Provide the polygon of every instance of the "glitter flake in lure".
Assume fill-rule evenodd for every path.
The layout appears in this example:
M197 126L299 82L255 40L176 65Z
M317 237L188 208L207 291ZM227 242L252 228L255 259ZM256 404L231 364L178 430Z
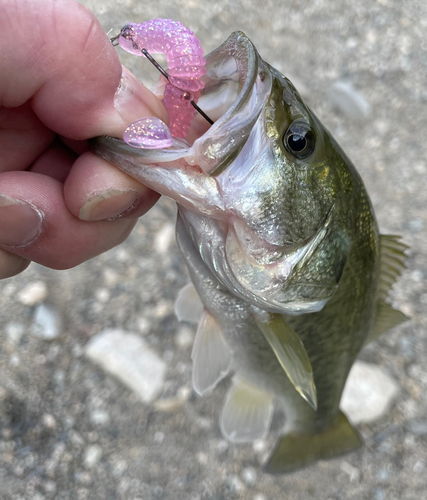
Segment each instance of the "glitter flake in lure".
M165 123L156 117L145 117L131 124L125 131L125 141L133 147L153 149L169 147L173 145L173 138L171 132Z
M136 55L143 56L142 50L146 49L149 53L163 53L167 58L169 80L166 85L162 101L170 118L170 135L180 138L186 138L195 111L190 101L197 102L204 84L200 79L206 72L203 51L199 41L192 31L179 22L166 19L155 19L140 24L134 23L128 23L122 29L118 38L119 45L127 51ZM157 124L153 127L153 118L139 120L128 127L125 132L124 139L129 145L140 148L158 149L171 146L173 142L169 138L166 146L164 137L167 126L163 123L163 129ZM143 137L147 132L150 138Z

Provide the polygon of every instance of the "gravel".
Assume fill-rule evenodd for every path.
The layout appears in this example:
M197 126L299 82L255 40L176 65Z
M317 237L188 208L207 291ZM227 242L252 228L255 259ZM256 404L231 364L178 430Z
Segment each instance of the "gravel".
M203 2L196 0L163 0L153 3L130 0L85 0L107 30L116 33L127 22L162 17L179 19L197 33L207 53L215 48L234 30L243 30L254 42L263 58L288 76L358 168L371 197L382 233L400 234L411 247L405 273L393 289L392 303L412 318L363 349L360 359L385 371L399 387L397 398L380 418L357 426L366 444L360 451L286 476L270 476L262 472L262 463L274 446L284 419L277 411L268 438L253 445L232 445L223 439L218 428L218 418L230 380L223 381L211 394L200 398L191 391L191 340L195 326L177 323L172 307L179 291L190 279L171 235L176 211L170 200L162 199L138 224L126 243L72 270L57 272L32 264L22 275L0 282L0 500L90 499L147 500L278 500L329 500L422 500L427 498L427 367L427 211L427 141L427 87L427 4L419 0L404 3L397 0L324 1L298 2L269 0L263 4L246 0ZM144 341L144 350L151 352L167 366L153 403L147 403L131 388L84 356L87 344L106 329L130 333ZM329 101L328 92L339 82L346 82L370 104L369 117L356 119ZM61 317L59 335L47 341L32 336L36 308L42 304ZM120 51L121 60L142 79L153 83L159 77L147 62ZM30 293L30 298L20 299L29 284L45 283L45 292ZM253 486L250 480L247 469L257 471Z

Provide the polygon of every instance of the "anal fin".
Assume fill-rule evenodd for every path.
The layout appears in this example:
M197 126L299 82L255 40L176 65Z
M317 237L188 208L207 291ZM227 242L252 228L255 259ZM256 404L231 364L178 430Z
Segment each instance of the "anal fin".
M227 375L231 361L231 354L218 324L214 317L206 311L204 311L197 330L192 352L193 367L192 374L193 387L196 392L201 395L214 387L221 379Z
M240 380L236 378L226 397L226 400L220 418L220 425L223 435L232 442L250 442L264 437L268 432L271 421L273 409L273 397L269 394L262 391L252 385Z
M265 467L266 472L274 474L289 473L309 465L320 459L328 459L340 456L358 449L363 443L358 433L351 425L344 414L340 412L334 422L320 432L316 433L291 433L281 438Z

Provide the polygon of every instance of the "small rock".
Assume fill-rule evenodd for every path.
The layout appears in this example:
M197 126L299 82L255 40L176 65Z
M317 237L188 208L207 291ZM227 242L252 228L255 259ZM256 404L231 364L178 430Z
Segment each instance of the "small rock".
M159 431L156 431L154 435L154 440L155 442L160 444L164 441L165 435L163 432Z
M226 490L227 490L232 494L237 494L241 493L244 489L244 485L237 475L233 475L229 477L228 477L225 484Z
M139 317L137 320L137 324L139 332L145 335L149 332L151 328L151 324L149 320L147 318L143 317Z
M412 421L414 422L410 422L407 426L408 431L414 434L419 435L427 435L427 422L419 421Z
M51 429L55 429L57 424L55 418L50 414L44 414L42 417L42 422L45 427Z
M94 467L100 460L102 456L103 452L101 447L100 446L95 444L88 447L86 449L84 453L83 462L85 467L90 469Z
M20 362L20 358L15 354L14 354L10 356L10 362L9 360L10 366L15 367L19 366Z
M255 484L257 477L257 473L255 468L251 467L248 467L244 468L241 475L242 475L243 482L249 487L253 487Z
M102 410L96 409L97 410L93 410L90 414L90 419L93 424L98 425L106 425L110 422L110 418L108 413Z
M266 495L264 495L260 493L259 493L254 496L253 500L267 500L265 496Z
M336 108L349 118L355 120L361 120L365 119L370 115L371 109L369 102L365 99L361 93L354 89L351 83L343 81L338 81L332 85L328 92L328 99L332 106Z
M51 308L41 303L35 310L33 327L32 334L36 337L41 338L47 340L51 340L59 336L60 332L60 327L61 323L59 314Z
M186 348L192 345L192 344L194 340L194 331L190 328L186 326L182 325L179 329L174 339L177 346L182 348Z
M137 335L119 330L111 330L107 329L93 337L86 346L85 353L90 359L99 365L106 371L115 376L123 383L138 394L144 402L149 403L155 399L163 387L166 370L166 363Z
M170 222L166 222L160 229L157 233L154 238L154 248L161 254L163 254L167 251L174 239L175 233L175 226Z
M28 306L33 306L40 303L44 301L47 295L47 287L45 283L41 281L36 281L27 284L24 288L20 290L17 296L17 300L22 304Z
M386 414L397 395L399 391L397 384L387 373L384 369L378 366L360 361L357 361L353 366L350 372L343 394L341 402L341 408L353 424L372 422L380 418Z
M20 341L24 332L24 325L20 323L15 322L11 322L6 325L6 332L8 339L8 340L14 344L19 344Z
M57 488L56 485L56 483L52 481L48 481L44 484L44 488L47 493L55 493Z
M110 292L108 289L104 288L100 288L95 291L95 296L98 302L103 303L107 303L110 299Z
M350 482L358 482L360 479L361 474L360 470L352 465L348 462L344 460L340 463L340 469L349 476Z

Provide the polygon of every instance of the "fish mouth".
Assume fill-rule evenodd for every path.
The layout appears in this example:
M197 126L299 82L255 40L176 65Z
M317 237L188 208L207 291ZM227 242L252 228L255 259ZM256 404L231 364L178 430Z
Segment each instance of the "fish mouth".
M221 46L206 56L206 73L202 78L205 84L197 104L214 122L210 127L203 116L196 112L186 139L174 138L174 145L166 149L138 149L128 145L120 139L105 136L91 139L91 148L102 156L102 152L107 150L146 163L165 163L184 159L191 165L198 166L206 175L215 176L222 172L237 156L247 141L254 125L258 119L271 91L272 83L271 72L261 58L249 38L243 32L234 32Z

